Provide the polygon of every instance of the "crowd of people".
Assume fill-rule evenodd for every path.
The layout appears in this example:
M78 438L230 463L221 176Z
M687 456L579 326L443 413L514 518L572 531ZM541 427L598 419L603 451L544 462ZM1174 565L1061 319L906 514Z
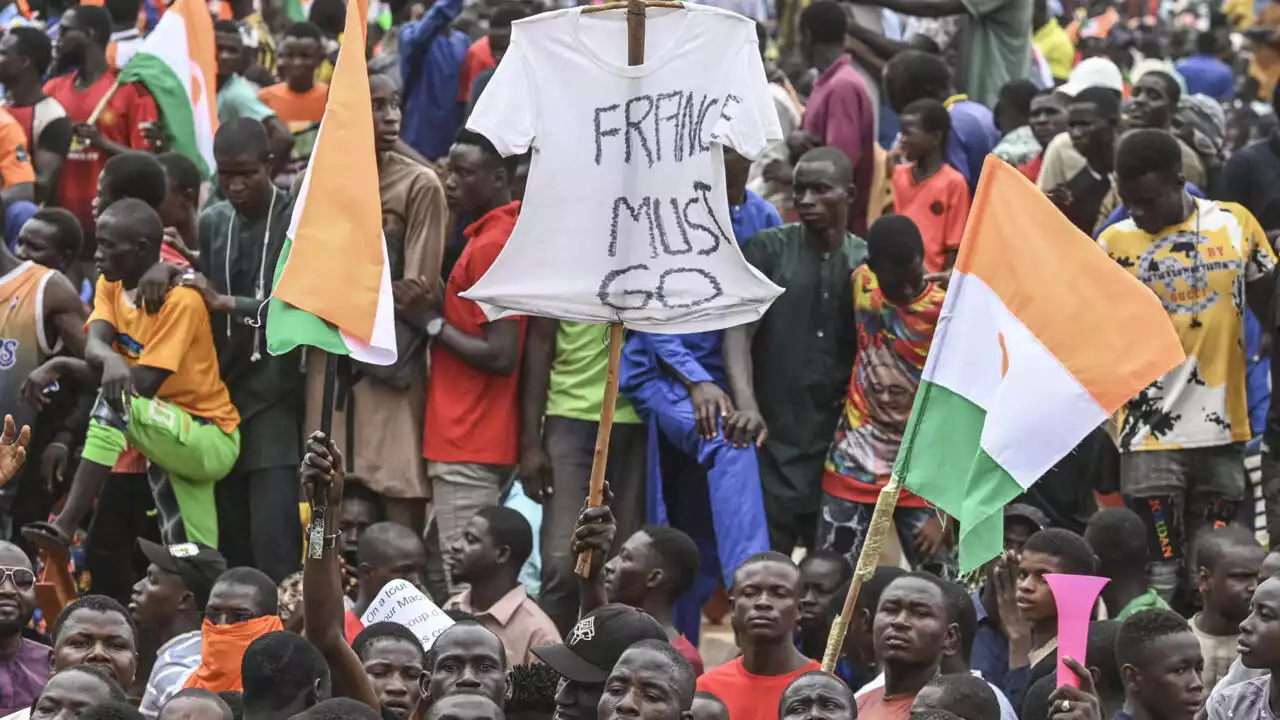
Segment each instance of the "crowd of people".
M585 507L610 367L606 328L524 314L493 320L466 294L492 266L513 233L537 150L511 157L466 122L512 44L512 25L557 9L533 0L394 0L368 3L368 86L399 360L382 367L312 349L268 353L266 304L322 120L347 13L343 0L212 0L217 126L211 166L176 150L170 122L145 84L120 78L167 8L157 0L0 0L0 197L4 210L0 280L0 719L276 720L285 718L803 720L1276 720L1280 708L1280 550L1280 412L1270 408L1280 202L1280 0L811 0L807 3L711 0L752 22L781 132L753 159L720 145L730 228L747 263L784 290L755 323L683 336L627 330L607 457L605 505ZM1187 355L1004 509L1004 550L970 578L958 573L956 521L904 489L878 569L862 582L833 673L820 667L907 425L985 164L1014 165L1082 233L1160 299ZM1065 659L1077 683L1058 684L1058 607L1045 574L1105 576L1083 658ZM428 644L408 625L367 620L385 587L406 580L454 621ZM327 364L336 366L331 432L320 434ZM704 628L732 639L732 651L708 651ZM691 142L712 147L714 131L697 123ZM574 571L581 554L595 559L584 578Z

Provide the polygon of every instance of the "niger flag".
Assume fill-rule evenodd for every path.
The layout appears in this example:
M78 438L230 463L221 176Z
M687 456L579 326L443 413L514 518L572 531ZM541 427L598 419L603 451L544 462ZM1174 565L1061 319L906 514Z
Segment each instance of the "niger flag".
M894 471L907 488L960 521L960 571L968 573L1003 550L1003 507L1031 485L1138 392L1185 359L1181 344L1159 298L1068 221L1022 174L995 156L987 157Z
M290 223L287 241L277 266L267 321L268 350L279 355L305 344L372 364L389 365L397 360L388 259L381 224L382 218L370 95L365 58L365 4L357 0L348 3L344 36L330 85L326 108Z

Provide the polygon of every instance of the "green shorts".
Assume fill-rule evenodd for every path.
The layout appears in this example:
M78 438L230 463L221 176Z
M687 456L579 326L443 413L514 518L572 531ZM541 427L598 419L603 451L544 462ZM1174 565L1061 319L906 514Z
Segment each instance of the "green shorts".
M214 485L232 471L240 451L239 428L227 434L214 424L195 418L185 411L166 401L135 396L130 402L128 424L123 430L96 410L90 422L82 454L83 459L111 468L128 445L132 445L150 461L164 469L169 477L188 541L218 547L218 527Z

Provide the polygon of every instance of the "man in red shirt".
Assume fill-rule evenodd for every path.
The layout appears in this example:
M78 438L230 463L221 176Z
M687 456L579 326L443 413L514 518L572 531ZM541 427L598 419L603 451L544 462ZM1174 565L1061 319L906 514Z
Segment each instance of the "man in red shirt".
M463 232L469 240L450 275L443 296L424 279L409 278L393 287L398 314L433 338L427 399L423 451L432 488L439 543L427 551L439 559L446 556L473 515L480 509L495 504L518 459L519 420L518 416L519 366L525 328L524 317L489 321L478 304L460 296L482 277L500 253L515 226L520 204L511 200L510 186L515 158L504 159L485 137L463 130L449 151L446 202L455 216L479 218ZM460 590L449 577L449 591L454 594Z
M750 556L734 573L731 594L733 625L738 631L737 640L742 649L742 656L702 675L698 680L697 690L710 692L724 701L733 720L777 720L781 695L794 679L807 672L820 669L820 665L802 654L795 646L794 639L799 621L800 573L795 563L786 555L772 551Z
M85 240L80 256L87 276L92 276L91 265L96 244L93 231L92 203L97 191L98 178L108 158L131 149L151 149L146 133L154 122L158 128L159 113L154 100L142 85L134 83L117 86L93 125L87 122L97 106L115 85L116 71L107 61L106 50L112 27L110 15L103 7L81 5L72 8L63 15L56 50L56 72L64 73L46 82L45 93L60 103L73 125L74 137L54 195L54 203L72 212L85 228Z
M933 575L922 572L913 572L892 581L882 593L873 618L873 638L876 658L884 665L884 685L858 697L858 717L862 720L908 720L916 694L940 672L940 664L944 654L953 654L959 645L959 626L957 618L952 616L943 581Z
M31 152L35 174L35 200L44 203L51 199L71 142L72 128L65 111L57 101L47 96L43 89L44 77L51 63L52 43L44 31L34 27L19 26L9 29L0 41L0 80L6 91L6 108L23 128L26 148Z

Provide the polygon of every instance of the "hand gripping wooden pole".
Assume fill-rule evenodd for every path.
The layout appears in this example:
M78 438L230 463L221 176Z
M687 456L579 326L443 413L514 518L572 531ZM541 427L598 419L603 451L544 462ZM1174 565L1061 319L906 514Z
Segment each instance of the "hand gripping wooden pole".
M848 629L861 585L873 576L878 564L885 541L894 529L893 517L901 488L901 481L895 473L878 496L873 515L841 613L833 622L823 657L822 670L833 673Z
M609 326L608 365L605 389L602 405L596 442L594 450L587 505L592 508L603 503L604 483L611 431L613 426L619 382L620 359L623 342L623 325L615 323ZM592 552L583 552L578 557L575 571L581 578L588 578L592 571L593 563L597 561Z

